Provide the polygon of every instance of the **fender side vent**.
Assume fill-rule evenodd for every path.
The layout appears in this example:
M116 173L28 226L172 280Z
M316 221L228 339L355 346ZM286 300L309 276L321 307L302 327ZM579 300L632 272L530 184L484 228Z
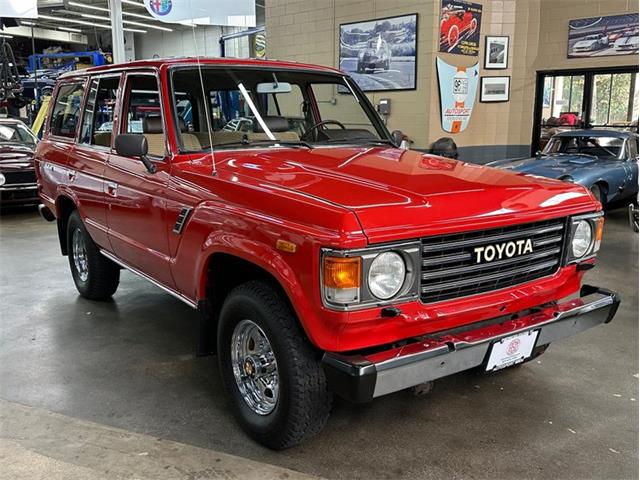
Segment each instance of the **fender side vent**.
M181 234L187 219L192 209L188 207L183 207L180 212L178 216L175 224L173 228L173 232L177 234Z

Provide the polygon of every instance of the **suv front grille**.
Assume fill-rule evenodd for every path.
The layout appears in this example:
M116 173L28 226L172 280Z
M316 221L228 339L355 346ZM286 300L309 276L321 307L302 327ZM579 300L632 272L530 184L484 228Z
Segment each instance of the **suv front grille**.
M23 170L19 171L7 171L2 173L5 177L5 185L18 184L36 184L36 176L34 170Z
M559 269L564 250L566 226L566 218L551 220L492 229L422 238L421 300L426 303L434 302L482 293L517 285L553 274ZM477 249L490 246L499 246L504 253L501 259L497 253L490 262ZM519 243L521 252L510 256L505 255L505 245L509 242ZM532 250L521 248L531 239Z

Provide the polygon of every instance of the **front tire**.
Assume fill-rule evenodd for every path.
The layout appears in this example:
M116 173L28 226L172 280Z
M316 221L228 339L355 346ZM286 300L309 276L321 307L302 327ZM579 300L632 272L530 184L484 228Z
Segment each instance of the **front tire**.
M110 298L115 292L119 284L120 270L116 264L101 254L98 248L89 235L77 210L71 214L67 226L67 252L72 276L78 292L85 298L92 300L104 300Z
M234 414L243 429L258 442L274 450L289 448L317 434L323 428L330 413L332 398L321 366L319 353L312 348L289 305L278 291L264 282L252 281L235 288L228 296L221 310L218 328L218 351L220 368L224 385L234 404Z
M601 203L603 209L604 209L606 201L603 188L599 185L598 184L594 184L590 189L595 198Z

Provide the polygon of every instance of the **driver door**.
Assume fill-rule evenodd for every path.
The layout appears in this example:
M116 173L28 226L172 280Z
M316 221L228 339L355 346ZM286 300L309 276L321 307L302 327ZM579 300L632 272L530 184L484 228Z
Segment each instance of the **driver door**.
M170 269L170 259L166 223L166 191L169 178L170 162L166 147L166 136L163 125L158 81L154 73L128 73L125 78L121 115L117 122L117 132L143 134L147 138L149 146L149 158L156 166L156 173L150 173L139 159L120 156L114 150L109 157L105 174L105 194L108 207L107 214L110 241L116 255L124 262L168 287L173 287L173 280Z

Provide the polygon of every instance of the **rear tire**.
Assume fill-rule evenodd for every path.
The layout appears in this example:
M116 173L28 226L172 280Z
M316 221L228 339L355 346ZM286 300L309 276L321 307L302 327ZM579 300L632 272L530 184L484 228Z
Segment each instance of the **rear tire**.
M77 210L71 214L67 226L67 249L70 268L74 282L79 293L85 298L92 300L104 300L110 298L118 288L120 275L120 268L113 262L101 254L98 248L89 235Z
M264 282L252 281L237 287L228 295L221 310L218 328L218 358L224 385L234 404L234 414L243 429L255 440L268 448L279 450L291 447L317 434L324 426L330 413L332 399L320 362L320 355L308 342L290 306L276 289Z

